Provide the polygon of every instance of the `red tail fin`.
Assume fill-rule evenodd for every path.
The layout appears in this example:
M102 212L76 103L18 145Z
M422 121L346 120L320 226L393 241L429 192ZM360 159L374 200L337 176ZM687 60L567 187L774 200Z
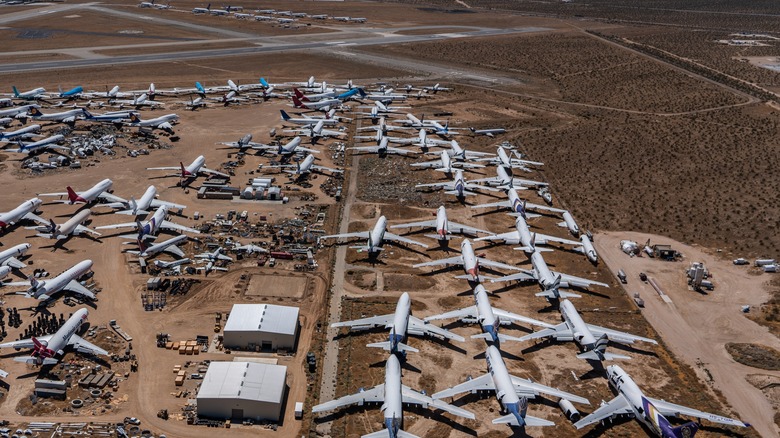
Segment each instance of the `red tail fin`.
M66 189L68 194L68 198L71 204L76 203L79 199L79 197L77 193L69 186L68 185Z
M183 178L187 177L187 175L188 173L183 164L183 162L180 162L181 170L181 177Z
M32 337L31 339L36 349L45 348L45 347L36 337Z
M294 96L300 99L304 99L305 97L305 96L301 91L294 87L293 89L294 93Z
M296 108L300 108L304 106L297 96L294 96L292 97L294 105Z

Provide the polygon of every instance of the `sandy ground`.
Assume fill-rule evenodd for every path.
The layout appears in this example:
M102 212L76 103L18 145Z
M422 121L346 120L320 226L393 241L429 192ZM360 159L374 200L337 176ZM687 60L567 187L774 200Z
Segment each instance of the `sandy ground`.
M639 293L646 304L641 313L660 335L673 353L694 369L701 380L708 383L711 388L722 393L744 421L750 422L761 436L777 436L778 428L774 421L775 411L762 392L745 380L749 375L759 373L780 377L780 372L760 370L735 362L724 347L726 343L747 341L768 346L776 349L780 348L780 341L764 327L757 324L741 313L741 306L750 305L754 310L768 298L767 290L769 275L757 273L755 269L748 266L737 266L717 254L702 248L683 244L660 236L629 232L610 232L596 234L595 243L600 255L613 273L622 268L628 276L628 283L623 286L628 294ZM633 240L642 244L649 238L653 244L670 244L685 256L682 262L666 262L646 257L630 258L620 250L620 240ZM713 273L714 291L702 293L691 290L687 284L684 270L693 262L702 262ZM644 272L656 281L673 302L666 304L650 285L639 280L639 272Z

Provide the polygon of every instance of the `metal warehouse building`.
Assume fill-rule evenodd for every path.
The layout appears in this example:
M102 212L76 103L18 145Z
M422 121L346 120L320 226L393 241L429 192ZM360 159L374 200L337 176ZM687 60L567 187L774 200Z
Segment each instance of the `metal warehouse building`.
M223 345L228 348L252 349L258 346L263 349L269 349L273 350L282 349L292 350L294 348L299 325L299 309L295 307L260 304L234 304L224 328Z
M197 396L197 408L198 416L203 417L223 419L251 419L257 421L265 420L278 421L283 407L286 384L286 366L247 362L211 362Z

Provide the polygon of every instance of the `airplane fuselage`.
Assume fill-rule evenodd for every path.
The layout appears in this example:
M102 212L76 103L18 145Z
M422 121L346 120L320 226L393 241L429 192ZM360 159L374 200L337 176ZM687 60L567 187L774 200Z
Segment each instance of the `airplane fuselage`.
M574 335L573 340L585 351L591 350L595 347L596 339L573 305L569 300L564 300L560 302L559 308L563 320L573 335Z
M54 230L52 230L52 237L57 238L61 236L67 236L73 234L76 228L88 219L91 214L91 209L85 209L80 211L74 216L62 224L56 226Z
M501 324L499 318L493 313L493 309L486 292L485 288L480 284L475 287L474 292L475 305L477 310L478 318L479 322L484 333L487 333L491 335L493 342L498 342L498 326Z
M187 177L196 175L205 164L205 157L201 155L196 158L192 163L184 168L183 177Z
M18 222L27 214L35 211L43 202L37 198L33 198L27 201L26 201L7 213L0 214L0 227L4 229L9 225Z
M384 416L384 422L385 426L388 430L390 437L395 437L399 430L403 429L403 409L402 404L403 398L402 394L401 371L400 363L398 359L395 355L391 354L388 358L386 364L384 390L384 402L382 409Z
M382 245L387 224L387 220L385 216L380 216L372 231L369 236L368 243L369 248L369 252L374 252Z
M4 265L9 258L14 257L21 257L31 248L31 244L26 243L22 243L1 252L0 253L0 265Z
M472 281L479 282L479 265L477 257L474 253L473 248L468 238L464 240L461 245L461 254L463 261L463 267L466 274L470 275Z
M165 250L167 248L172 245L175 245L186 240L188 236L180 235L159 243L151 246L147 248L138 255L144 257L150 257Z
M497 399L506 411L514 415L517 420L519 425L523 425L525 421L521 412L523 408L521 405L521 401L518 395L499 350L495 346L491 345L487 347L486 358L488 369L493 380Z
M110 179L104 179L91 188L84 192L78 194L77 199L71 199L71 204L78 202L89 203L95 201L99 195L108 190L112 187L113 183Z
M88 311L85 307L75 312L65 323L62 327L53 334L46 345L46 347L49 351L55 353L51 356L61 354L67 346L72 336L79 330L81 326L88 318ZM49 356L44 353L44 357Z
M61 274L49 280L38 282L37 286L29 288L28 292L37 298L43 295L50 296L55 293L60 291L71 281L80 277L85 273L90 270L93 264L92 260L85 260L78 263Z
M448 227L448 220L446 210L444 206L440 206L437 210L436 219L436 229L437 233L440 237L440 239L446 239L447 235L450 233Z
M555 281L555 277L549 268L541 253L538 251L534 251L531 255L531 259L532 265L536 275L537 280L541 286L546 288L548 285L552 285Z

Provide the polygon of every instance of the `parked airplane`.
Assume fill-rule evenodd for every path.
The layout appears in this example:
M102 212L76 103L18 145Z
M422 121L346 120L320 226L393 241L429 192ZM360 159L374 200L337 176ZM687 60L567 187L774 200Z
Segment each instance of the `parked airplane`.
M12 87L13 90L14 98L18 99L29 100L34 100L48 98L49 96L45 94L46 92L45 88L40 87L27 91L23 92L19 92L15 86Z
M538 250L534 250L530 256L533 268L533 270L528 270L522 269L520 273L510 275L498 278L491 279L491 282L522 281L537 281L544 291L536 294L536 296L544 297L551 301L566 298L579 298L580 295L559 290L559 288L575 287L584 288L595 286L609 287L607 284L587 279L551 271L548 266L542 255Z
M84 296L90 299L95 299L94 293L80 284L77 280L90 270L93 264L92 260L83 260L57 276L47 280L40 281L33 276L28 277L29 282L18 282L6 283L6 286L31 286L24 292L16 292L16 294L23 295L28 298L35 298L42 301L50 299L54 294L64 291L70 291Z
M313 142L320 138L327 137L342 137L346 135L345 132L334 130L329 130L324 128L324 120L318 120L316 124L296 129L288 130L283 131L289 133L301 136L311 137Z
M448 175L452 175L456 167L463 169L470 169L483 168L486 166L479 164L469 163L462 161L457 161L453 162L447 151L440 151L440 159L426 162L409 164L411 166L426 169L432 168L437 171L443 172Z
M493 138L497 135L506 133L506 129L502 128L477 129L470 127L469 129L473 135L484 135L488 137Z
M154 129L159 129L171 133L173 132L173 124L180 118L175 114L170 114L159 117L153 119L141 120L137 114L133 113L130 117L129 125L140 127L150 127Z
M543 394L583 404L590 404L588 400L579 396L518 377L509 374L499 349L493 345L488 345L485 355L488 369L488 373L432 395L434 399L448 398L467 391L494 391L504 411L509 413L493 420L493 424L507 424L520 427L531 426L551 426L555 424L550 421L527 415L527 400Z
M109 191L114 183L109 179L104 179L96 184L88 190L81 192L76 192L69 186L66 187L67 192L47 193L39 194L36 196L68 196L68 201L63 200L60 202L66 202L72 205L76 203L81 203L88 204L93 203L99 199L111 201L115 201L117 198L110 194Z
M388 228L411 228L416 227L429 228L433 228L437 231L435 235L425 235L425 237L436 239L442 244L446 244L451 238L451 234L455 233L475 236L479 233L489 234L491 232L454 222L448 220L446 210L444 206L440 206L437 210L435 220L425 220L393 225Z
M335 98L339 93L332 89L321 93L315 94L306 95L302 92L296 87L293 87L293 92L296 97L302 102L316 102L327 99L331 99Z
M197 7L192 9L192 12L195 14L206 14L210 13L211 9L210 10L211 5L210 2L206 8Z
M293 103L295 108L300 108L313 110L328 111L332 108L336 108L341 107L342 101L338 99L324 99L319 101L313 102L302 102L297 96L293 95L292 97Z
M362 146L350 147L346 149L357 151L355 152L363 152L376 153L380 156L385 156L388 154L398 154L400 155L415 154L418 152L405 149L393 147L389 147L389 139L386 137L382 137L378 146Z
M258 253L262 254L270 252L268 250L258 245L250 244L240 245L237 241L233 250L236 251L242 251L248 254Z
M185 167L181 161L179 167L156 167L146 168L146 170L179 170L181 172L170 176L179 176L182 180L187 179L193 179L202 174L216 175L228 178L229 175L205 167L205 156L200 155L190 164Z
M109 356L109 352L87 341L76 334L83 323L87 320L88 311L85 307L75 312L54 334L0 344L0 348L13 348L18 351L22 349L33 349L29 357L14 357L15 361L41 365L54 365L60 362L57 356L63 356L65 347L70 346L80 353Z
M290 164L277 165L271 167L288 168L295 168L295 170L284 170L284 172L296 177L301 177L309 174L313 172L320 173L323 171L328 171L334 173L343 173L343 170L331 168L314 164L315 157L309 153L303 160L298 162L294 165Z
M420 246L428 249L428 245L397 235L386 231L387 227L387 220L385 216L380 216L372 230L373 231L345 233L333 235L321 236L318 240L333 238L341 239L348 238L355 238L366 239L366 245L351 246L350 248L357 249L360 251L367 251L370 256L374 255L383 250L382 245L384 240L395 241Z
M377 99L372 106L368 107L371 111L367 113L363 112L358 114L364 115L368 115L372 120L376 120L382 117L390 115L400 114L403 113L399 110L412 108L407 106L395 106L387 105Z
M314 125L321 121L327 126L331 126L336 125L339 121L335 118L334 118L336 110L332 109L326 113L326 118L321 118L308 116L304 115L299 118L294 118L290 116L284 110L280 110L281 116L282 121L287 123L303 125Z
M478 157L495 156L491 153L483 152L469 151L461 147L457 141L451 140L452 141L442 143L451 147L446 151L450 157L456 160L465 161L480 158Z
M221 142L215 143L219 145L224 145L232 148L236 148L243 152L244 151L249 148L254 148L254 146L259 146L264 144L252 142L252 138L253 138L252 134L246 134L237 141L233 142Z
M700 419L704 418L714 423L742 427L749 427L750 425L739 420L725 417L674 404L664 400L647 397L630 376L620 367L616 365L606 366L609 385L613 387L618 394L614 399L601 405L596 411L576 422L575 427L580 429L590 424L625 415L632 417L646 426L655 434L663 438L688 438L693 437L699 428L699 424L691 422L675 427L670 424L666 416L678 417L684 415Z
M231 257L221 254L222 248L218 248L212 252L208 252L200 254L194 256L197 260L198 263L206 263L206 266L201 268L195 268L201 270L205 270L206 275L211 271L217 270L222 271L228 271L228 268L220 267L216 266L216 263L221 260L224 261L228 261L232 262L234 260Z
M119 125L126 124L130 122L130 118L133 113L132 111L114 111L108 112L101 114L93 114L86 110L84 110L85 120L103 123L111 123L115 125Z
M531 171L528 167L529 165L542 166L544 163L510 157L503 146L498 146L496 156L485 158L481 158L476 161L486 162L509 169L521 169L527 171ZM507 172L507 177L511 176Z
M453 90L451 88L443 87L438 83L432 86L425 86L421 88L427 92L429 92L435 94L439 91L449 91Z
M59 93L58 97L61 98L72 99L77 98L81 96L84 90L82 86L77 86L67 91L63 91L61 87L59 87Z
M513 245L519 244L523 246L514 249L524 251L529 254L535 250L542 251L551 251L548 249L536 248L535 245L544 245L549 242L553 242L567 245L578 246L582 244L576 241L538 233L531 233L525 218L521 215L517 215L515 222L515 231L477 238L475 241L503 242L504 244Z
M7 227L15 224L23 220L34 220L39 217L34 213L43 202L38 198L33 198L24 202L17 207L10 211L2 213L0 213L0 227L4 233Z
M366 346L381 348L394 354L410 352L418 352L418 350L406 344L407 335L430 336L463 342L464 338L432 324L428 324L422 320L411 315L411 301L408 293L404 292L399 299L394 313L386 315L364 318L356 320L333 323L330 327L348 327L352 330L365 330L379 326L391 329L388 342L371 343Z
M598 263L598 255L590 239L587 234L582 234L580 237L581 245L573 249L576 251L585 254L589 260L593 263Z
M64 123L72 125L78 120L85 118L85 110L81 108L57 113L44 114L37 108L31 108L28 113L34 120L47 121L51 121L60 123Z
M40 130L41 126L37 124L33 124L19 129L14 131L10 131L0 132L0 141L7 141L12 140L18 138L29 138L36 135Z
M159 268L164 269L171 269L176 268L185 264L191 263L191 260L189 258L185 258L179 260L167 262L166 261L158 260L154 261L154 265Z
M148 258L162 252L166 252L172 254L177 257L183 258L185 255L183 251L176 245L185 242L189 237L185 235L179 235L165 241L147 247L145 242L143 239L138 241L139 249L137 250L128 250L124 252L137 255L142 259ZM129 242L124 242L124 244L132 244Z
M127 106L135 107L137 109L144 106L148 106L153 108L160 106L165 106L163 102L156 101L151 99L149 93L143 93L137 96L134 95L132 99L125 99L121 100L113 99L109 100L109 103L113 106L117 106L121 109Z
M413 265L413 268L417 268L429 266L456 265L462 266L466 274L454 277L460 279L466 279L472 282L480 283L483 279L489 278L480 274L479 269L481 265L491 268L496 268L512 270L521 270L520 268L502 263L489 260L481 256L475 255L471 243L467 238L461 244L461 254L457 256Z
M497 344L504 341L520 341L524 339L505 335L498 333L499 325L508 325L518 322L545 327L553 327L550 324L502 310L491 306L486 289L479 283L473 290L475 305L465 308L437 315L429 316L424 319L425 322L436 320L457 318L464 323L480 323L482 330L482 334L470 336L473 338L480 338Z
M33 219L41 225L34 227L27 227L27 229L33 229L38 231L37 236L51 239L64 240L68 239L72 236L77 236L86 233L90 233L99 237L101 234L94 230L83 225L89 218L91 214L91 209L85 209L80 211L63 223L58 225L52 220L46 221L41 218Z
M17 138L18 149L12 152L20 153L24 153L28 155L33 155L41 153L45 151L63 150L69 152L71 147L63 146L56 144L66 139L63 135L58 134L35 142L25 143L18 139Z
M489 203L470 206L473 209L496 207L501 207L511 209L511 215L515 216L520 215L527 219L532 217L536 217L539 215L532 215L527 213L527 209L530 208L548 211L559 212L565 210L556 209L544 205L531 203L521 199L520 198L517 193L518 188L507 188L507 200L503 201Z
M153 208L157 208L161 206L165 206L169 209L177 209L181 212L187 206L157 199L157 190L155 186L149 186L137 202L133 196L129 201L116 196L116 201L105 205L115 209L122 209L119 211L115 211L115 214L120 214L136 216L148 214Z
M624 344L631 344L636 341L640 341L657 344L655 340L619 331L585 323L573 304L568 300L564 299L559 306L563 322L555 326L548 325L546 328L520 338L521 341L551 337L558 341L574 341L580 349L581 353L576 356L580 359L599 361L619 359L631 359L630 357L606 352L608 342L612 341Z
M36 104L29 104L31 105L26 105L14 107L8 109L0 110L0 117L12 117L18 119L26 119L29 111L35 108L40 108L40 106Z
M520 190L525 190L527 186L540 187L547 186L547 183L531 180L513 177L507 171L503 166L496 166L496 177L481 178L473 182L487 183L488 185L498 187L505 190L514 188ZM556 212L561 212L564 210L555 209Z
M98 230L103 229L111 229L132 228L138 232L138 239L154 238L161 229L172 230L200 234L198 230L185 226L171 222L165 219L167 212L167 208L164 204L157 208L157 209L152 217L143 224L139 221L134 222L100 226L95 228Z
M32 246L28 243L22 243L0 252L0 266L6 267L10 267L14 269L21 269L27 265L19 260Z
M431 187L440 189L444 189L446 194L455 195L459 200L463 200L467 196L475 196L479 194L473 191L474 189L478 190L499 191L498 189L480 185L464 180L462 170L456 169L453 181L446 182L419 184L415 185L415 188L422 188Z
M385 367L385 382L367 390L362 389L356 393L317 405L312 408L312 412L317 413L355 404L362 405L366 403L382 403L382 411L384 415L384 425L385 429L361 436L363 438L418 438L413 434L403 431L403 403L409 404L420 405L425 408L439 409L465 418L474 419L475 417L473 413L446 403L440 400L435 400L402 384L401 379L401 367L398 358L394 355L389 355Z
M273 145L258 145L253 147L253 149L261 151L264 153L271 153L283 157L287 157L306 152L310 154L313 153L321 153L318 150L307 148L301 146L301 137L297 136L285 144Z

